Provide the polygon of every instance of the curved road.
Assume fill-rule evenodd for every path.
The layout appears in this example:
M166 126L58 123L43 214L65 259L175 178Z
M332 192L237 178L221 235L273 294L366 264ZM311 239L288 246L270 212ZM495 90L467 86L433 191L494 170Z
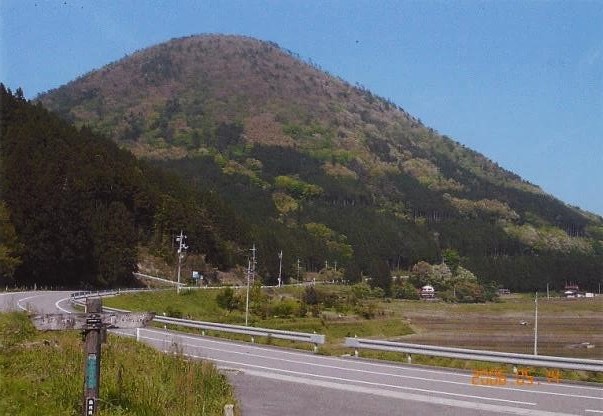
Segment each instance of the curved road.
M532 383L509 376L503 386L480 386L472 384L472 374L463 372L365 360L349 357L329 357L304 352L196 336L151 328L138 330L118 331L122 335L137 336L140 340L166 352L179 352L194 358L212 360L225 372L234 386L245 416L308 415L322 414L335 416L396 415L409 414L432 415L572 415L603 416L603 389L600 385L559 383L537 379ZM34 310L38 312L69 311L68 292L30 292L15 294L0 294L0 308Z

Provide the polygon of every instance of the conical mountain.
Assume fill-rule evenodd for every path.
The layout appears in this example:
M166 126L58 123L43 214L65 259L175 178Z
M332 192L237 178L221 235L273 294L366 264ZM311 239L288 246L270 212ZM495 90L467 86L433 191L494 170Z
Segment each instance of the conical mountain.
M205 35L176 39L137 52L38 97L45 106L77 125L86 125L140 156L177 171L199 188L217 192L255 227L255 238L264 253L276 253L285 248L290 263L300 256L306 270L326 270L337 261L346 271L386 280L390 270L406 270L418 261L441 262L443 253L458 252L466 266L484 280L495 280L508 287L532 290L550 277L559 284L568 278L593 285L602 259L603 219L570 207L488 159L428 127L395 104L331 75L273 43L240 36ZM266 259L266 271L274 270L276 259Z

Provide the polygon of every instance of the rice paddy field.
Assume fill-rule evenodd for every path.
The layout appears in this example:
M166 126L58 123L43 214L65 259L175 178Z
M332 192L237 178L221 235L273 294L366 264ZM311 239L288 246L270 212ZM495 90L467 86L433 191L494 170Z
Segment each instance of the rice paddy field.
M534 353L535 323L535 304L533 295L517 295L504 298L499 303L477 304L450 304L438 302L404 302L387 304L388 310L406 320L415 333L397 338L409 342L467 348L471 348L530 354ZM538 299L537 351L539 355L567 356L594 359L603 359L603 297L574 299L554 298L549 299L544 298Z

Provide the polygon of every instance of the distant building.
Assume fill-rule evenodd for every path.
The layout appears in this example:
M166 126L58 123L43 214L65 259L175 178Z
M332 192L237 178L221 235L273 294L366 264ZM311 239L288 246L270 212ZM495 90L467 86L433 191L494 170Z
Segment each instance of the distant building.
M569 284L566 284L564 290L564 297L569 298L574 298L579 297L580 292L579 291L579 286L573 283Z
M420 295L421 299L431 299L435 298L435 289L432 287L434 286L426 285L421 288L421 292Z

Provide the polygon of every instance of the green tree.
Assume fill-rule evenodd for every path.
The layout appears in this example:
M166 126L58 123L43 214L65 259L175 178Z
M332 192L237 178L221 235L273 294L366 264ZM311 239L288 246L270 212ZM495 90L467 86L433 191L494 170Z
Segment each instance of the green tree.
M358 283L353 285L352 288L352 293L357 300L363 300L368 299L371 295L371 287L367 284L363 282L362 283Z
M420 298L418 290L408 281L404 279L404 281L392 287L392 296L397 299L403 299L416 300Z
M430 280L432 272L432 266L428 263L424 261L420 261L412 267L410 277L410 283L417 287L421 287L430 283Z
M455 288L456 301L463 303L468 303L485 302L486 300L484 288L476 282L468 281L463 281L456 285Z
M459 266L460 266L461 258L459 254L456 250L452 249L445 249L442 254L443 260L450 269L452 274L456 274Z
M306 286L302 295L302 300L305 304L310 305L315 305L319 304L320 300L319 294L317 290L316 290L314 286Z
M19 253L21 249L21 245L18 241L14 226L11 221L9 212L4 202L0 201L0 283L12 283L14 273L16 269L22 262Z
M94 217L91 221L93 231L93 244L94 248L92 253L96 267L95 273L97 284L110 287L130 283L132 272L136 270L137 256L136 248L137 237L132 213L120 202L113 202L106 207L95 208Z

